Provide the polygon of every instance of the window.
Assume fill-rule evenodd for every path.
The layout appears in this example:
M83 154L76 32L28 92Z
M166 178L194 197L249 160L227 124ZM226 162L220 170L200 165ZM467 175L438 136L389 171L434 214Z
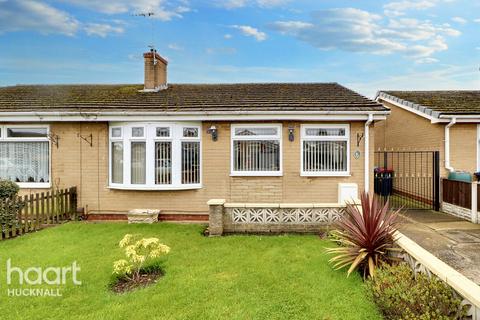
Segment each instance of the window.
M199 188L201 184L201 139L200 135L201 129L200 124L184 123L113 123L110 127L110 186L114 188L137 189L180 189Z
M259 176L278 176L282 174L281 151L281 125L232 125L232 175Z
M335 176L348 175L350 170L349 165L349 125L304 125L301 129L301 142L302 148L301 173L305 176Z
M30 188L41 187L50 187L50 145L48 137L49 130L48 126L37 126L13 125L11 126L0 126L0 179L5 179L17 182L20 187Z

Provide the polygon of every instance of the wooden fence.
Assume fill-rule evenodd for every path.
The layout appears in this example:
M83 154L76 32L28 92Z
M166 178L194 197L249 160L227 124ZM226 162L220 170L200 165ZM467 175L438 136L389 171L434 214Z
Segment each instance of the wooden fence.
M18 214L16 221L11 225L1 225L1 233L0 240L6 239L41 229L46 226L51 225L58 224L64 221L76 219L77 197L76 186L71 188L38 193L23 196L14 200L0 201L0 209L5 209L6 206L18 205L22 207Z
M472 189L471 183L467 182L458 181L445 179L442 179L442 192L443 198L441 199L445 202L459 206L467 209L471 209L472 205Z

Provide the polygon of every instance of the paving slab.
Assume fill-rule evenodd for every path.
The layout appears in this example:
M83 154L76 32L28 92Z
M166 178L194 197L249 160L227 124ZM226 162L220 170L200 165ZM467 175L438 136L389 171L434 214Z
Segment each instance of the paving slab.
M418 210L413 210L403 213L402 223L399 230L418 244L449 265L476 283L480 285L480 225L471 223L467 221L442 213L426 210L422 211Z
M480 230L480 225L476 224L472 224L471 222L465 221L451 221L449 222L427 223L425 223L427 226L435 230L441 231L442 230Z
M401 213L405 216L413 219L418 222L423 223L433 223L446 222L465 221L451 215L445 213L428 210L408 210Z

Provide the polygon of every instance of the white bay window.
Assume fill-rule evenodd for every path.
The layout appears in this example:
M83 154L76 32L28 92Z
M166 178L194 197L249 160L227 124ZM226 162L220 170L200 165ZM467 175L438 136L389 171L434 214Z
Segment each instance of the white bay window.
M110 123L110 184L112 188L157 190L199 188L201 184L201 126L197 123L182 123Z
M301 153L302 157L301 162L301 174L304 176L342 176L349 175L350 167L349 160L349 146L350 142L349 135L349 125L343 125L325 124L323 125L302 125L301 130Z
M250 124L252 125L232 125L232 175L237 176L278 176L282 175L281 141L282 131L281 125Z
M49 127L44 125L8 125L4 126L0 126L0 179L10 180L18 183L21 188L45 188L50 186L50 143L48 137L49 131Z

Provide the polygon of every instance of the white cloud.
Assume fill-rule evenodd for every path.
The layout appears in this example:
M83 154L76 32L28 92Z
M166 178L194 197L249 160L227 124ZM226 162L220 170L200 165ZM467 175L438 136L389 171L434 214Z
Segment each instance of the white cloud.
M232 35L230 34L225 34L224 36L225 40L226 38L227 40L232 38Z
M89 23L85 25L84 30L88 35L95 35L103 38L112 33L120 34L124 32L124 28L119 26L114 26L109 24Z
M216 4L221 7L223 7L227 9L234 9L244 7L247 5L248 1L246 0L224 0L226 1L219 0L221 1L217 1Z
M183 47L175 43L171 43L167 45L168 48L175 51L183 51L184 49Z
M256 28L250 26L244 25L233 25L230 27L240 30L243 35L248 36L254 37L257 41L263 41L267 39L267 37L266 33L260 31Z
M32 30L36 31L42 34L51 34L56 33L71 36L75 34L79 28L80 23L73 17L66 12L57 9L47 4L32 0L19 0L15 1L0 1L0 33L5 32Z
M90 0L60 0L71 4L86 8L90 10L107 14L113 14L134 13L138 14L151 12L155 14L150 18L159 19L163 21L168 21L174 18L181 18L183 13L190 11L190 8L185 5L185 1L148 0L137 0L133 1L129 0L112 0L108 1Z
M455 16L457 17L452 17L451 20L457 23L462 24L466 24L468 21L465 19L461 17Z
M283 6L292 0L256 0L257 4L262 7L272 7Z
M387 16L400 16L405 15L406 11L411 10L424 10L436 6L436 1L425 0L417 1L410 1L406 0L404 1L393 2L383 5L384 11Z
M435 58L427 57L426 58L422 58L415 60L415 63L420 64L429 64L439 62L439 60Z
M249 6L258 6L264 8L271 8L276 7L283 6L292 1L293 0L216 0L215 3L217 6L222 7L228 9L234 9L241 8Z
M472 20L477 23L480 23L480 18L478 18L476 19Z
M355 82L345 82L345 85L372 98L373 98L377 90L465 90L469 89L478 90L478 76L478 72L476 68L472 66L465 67L461 66L445 65L439 65L438 70L417 72L400 71L393 75L380 77L372 81L368 81L362 78Z
M338 8L313 12L310 21L278 21L270 25L271 28L285 35L289 35L323 50L337 49L354 52L365 52L377 54L384 54L399 53L416 59L425 58L448 48L445 37L461 35L459 31L447 25L437 25L427 20L419 20L408 18L387 18L366 11L353 8Z

